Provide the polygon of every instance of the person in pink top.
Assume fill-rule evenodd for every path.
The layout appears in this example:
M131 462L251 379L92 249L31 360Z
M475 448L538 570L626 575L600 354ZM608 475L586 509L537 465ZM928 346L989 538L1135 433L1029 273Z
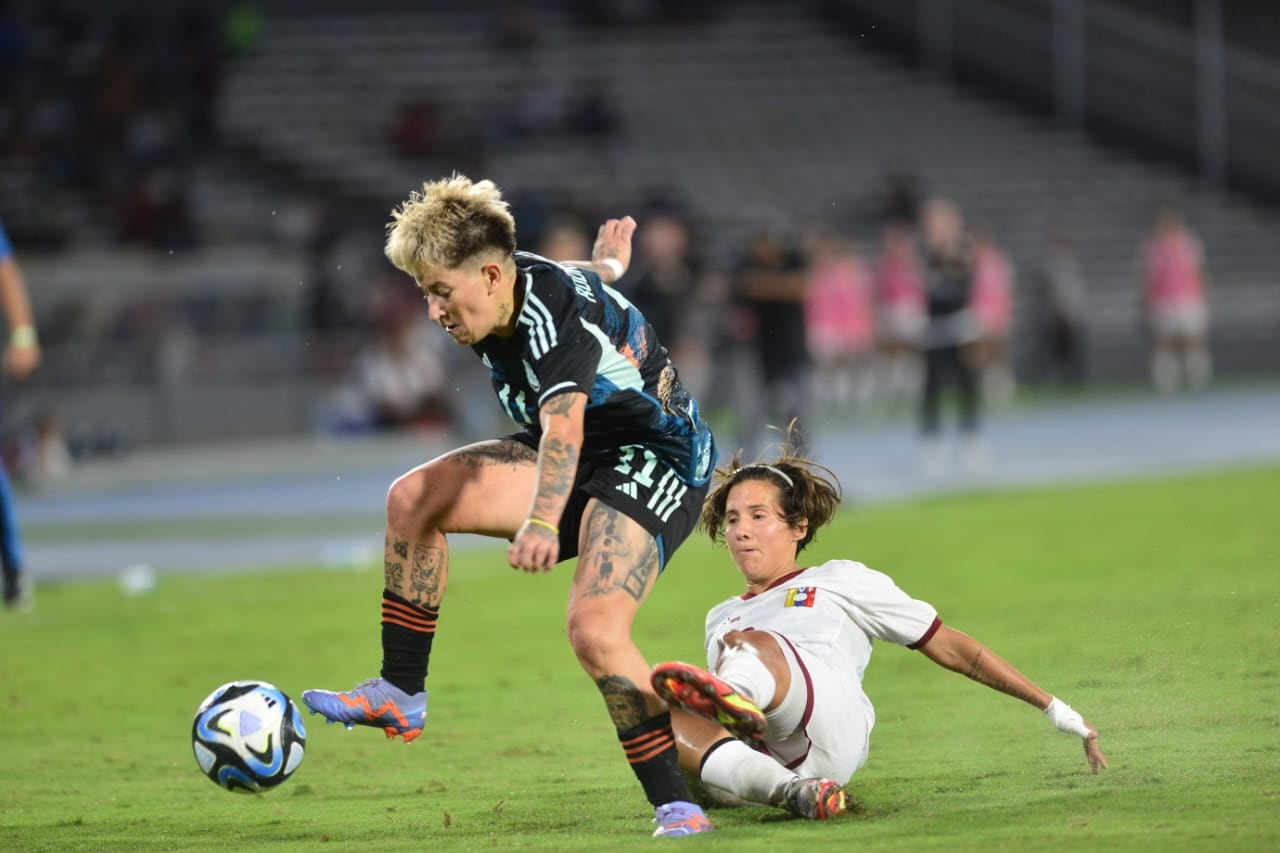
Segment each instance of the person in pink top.
M843 408L855 401L865 401L870 391L868 358L874 343L871 287L868 274L854 245L849 239L830 231L823 230L813 233L809 243L809 282L805 304L805 318L809 351L814 361L817 398Z
M1142 248L1143 306L1151 342L1151 375L1156 389L1162 393L1174 392L1182 381L1190 388L1204 387L1211 378L1212 366L1207 340L1208 324L1203 253L1200 241L1174 209L1163 206L1157 213L1154 227Z
M1009 354L1009 344L1014 317L1013 304L1013 268L1008 258L989 233L981 229L975 229L973 254L974 276L971 306L978 323L981 337L978 343L978 354L983 392L988 399L1006 400L1012 395L1015 385Z
M904 402L915 399L920 378L920 344L925 325L924 295L918 250L913 227L905 224L892 224L886 228L875 272L875 288L877 343L881 359L885 395L892 402Z

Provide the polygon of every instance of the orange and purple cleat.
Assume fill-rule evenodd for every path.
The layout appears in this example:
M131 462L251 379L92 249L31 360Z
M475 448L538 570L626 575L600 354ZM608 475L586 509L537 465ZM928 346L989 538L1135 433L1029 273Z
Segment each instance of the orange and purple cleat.
M655 820L659 825L652 835L655 837L677 837L711 832L714 828L700 806L690 802L676 801L656 807Z
M428 694L424 691L411 695L406 693L382 678L374 678L363 682L349 692L334 692L322 690L303 691L302 700L313 714L323 715L330 723L341 722L349 729L358 724L383 729L388 738L402 737L407 744L421 735L425 722Z
M756 704L736 691L730 684L704 669L682 662L669 662L656 665L651 673L651 683L656 693L671 706L712 720L720 724L734 736L756 748L761 748L767 729L767 721L764 714Z

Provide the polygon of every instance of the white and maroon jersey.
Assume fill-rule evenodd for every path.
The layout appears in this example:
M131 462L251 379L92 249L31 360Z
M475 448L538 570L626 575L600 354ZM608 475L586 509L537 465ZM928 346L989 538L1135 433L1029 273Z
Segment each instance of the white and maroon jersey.
M531 253L515 252L519 294L522 298L516 334L507 340L492 335L471 347L490 371L493 387L505 412L536 439L540 433L538 411L549 398L569 390L587 394L583 454L613 453L620 447L642 446L666 461L684 483L699 487L708 481L717 458L714 441L697 403L683 387L668 353L645 318L619 292L604 284L594 272L556 263Z
M855 561L834 560L783 577L759 595L748 593L720 603L709 611L706 624L706 648L709 666L713 671L721 653L721 638L730 631L765 630L785 636L795 648L826 660L835 670L852 674L861 682L872 651L872 640L883 640L914 649L924 644L941 624L936 611L930 604L910 597L886 575Z

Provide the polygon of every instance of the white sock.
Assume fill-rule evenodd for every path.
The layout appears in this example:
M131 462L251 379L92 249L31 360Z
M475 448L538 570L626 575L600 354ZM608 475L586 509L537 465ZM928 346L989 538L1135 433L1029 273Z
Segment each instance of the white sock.
M776 690L775 679L755 652L749 649L729 648L722 655L716 669L716 675L733 686L735 690L758 706L762 711L774 701Z
M745 743L736 740L723 743L715 748L704 760L700 773L702 781L754 803L770 805L770 796L778 786L797 776L773 759L748 747Z
M1161 350L1152 355L1151 368L1153 383L1157 391L1164 394L1171 393L1177 389L1179 378L1179 366L1176 354L1169 351Z
M1210 356L1206 348L1196 347L1187 350L1185 354L1185 363L1184 368L1188 385L1195 389L1200 389L1206 386L1212 377L1212 364Z

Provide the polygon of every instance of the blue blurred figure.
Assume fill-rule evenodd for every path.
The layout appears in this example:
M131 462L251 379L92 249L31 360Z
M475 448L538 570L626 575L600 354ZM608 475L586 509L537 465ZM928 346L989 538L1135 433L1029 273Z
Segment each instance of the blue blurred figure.
M5 230L0 222L0 304L10 329L9 341L3 355L4 372L18 379L25 379L40 363L41 354L26 286ZM11 488L7 474L0 465L0 566L3 570L3 600L6 607L23 608L30 604L30 584L22 569L22 555Z

